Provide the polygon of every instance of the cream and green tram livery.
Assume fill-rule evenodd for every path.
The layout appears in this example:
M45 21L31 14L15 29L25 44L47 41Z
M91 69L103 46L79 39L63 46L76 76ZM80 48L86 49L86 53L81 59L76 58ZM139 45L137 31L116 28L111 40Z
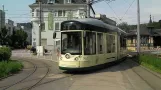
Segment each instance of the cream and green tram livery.
M70 20L62 22L61 25L61 48L59 58L59 68L63 70L87 70L105 66L109 63L111 62L115 62L122 59L126 57L126 32L125 32L117 27L107 24L100 20L91 18L86 18L84 19Z

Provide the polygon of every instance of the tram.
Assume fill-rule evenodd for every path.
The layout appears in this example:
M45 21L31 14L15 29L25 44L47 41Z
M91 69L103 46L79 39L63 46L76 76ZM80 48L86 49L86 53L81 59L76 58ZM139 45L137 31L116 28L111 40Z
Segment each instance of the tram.
M117 27L107 24L100 20L92 18L86 18L84 19L70 20L62 22L61 25L61 48L59 58L59 68L63 70L87 70L105 66L106 65L111 62L115 62L126 57L126 32L125 32Z

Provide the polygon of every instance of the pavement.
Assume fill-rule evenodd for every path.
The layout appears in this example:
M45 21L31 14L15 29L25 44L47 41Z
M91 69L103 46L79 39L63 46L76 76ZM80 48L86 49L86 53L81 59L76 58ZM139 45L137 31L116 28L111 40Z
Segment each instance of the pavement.
M74 82L72 86L71 86L69 90L161 90L161 79L160 74L154 73L150 71L145 69L145 68L140 66L136 63L130 60L126 60L118 65L102 71L101 72L86 76L87 77L81 78L81 79Z
M128 59L116 65L111 66L101 70L86 73L82 72L76 73L66 73L58 68L58 64L54 59L52 60L48 60L36 58L26 57L19 57L17 53L17 56L15 56L11 57L19 60L22 61L24 65L24 70L19 73L10 77L0 81L0 90L161 90L161 75L146 68L142 66L141 66L130 59ZM28 89L33 86L35 86L31 89ZM18 53L21 51L17 51Z

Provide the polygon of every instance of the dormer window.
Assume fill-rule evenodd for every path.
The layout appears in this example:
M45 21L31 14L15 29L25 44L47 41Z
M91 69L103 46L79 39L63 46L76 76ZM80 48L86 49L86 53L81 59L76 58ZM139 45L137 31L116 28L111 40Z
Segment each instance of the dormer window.
M56 0L48 0L48 4L54 4Z
M65 0L65 2L64 0L65 4L71 3L71 0Z

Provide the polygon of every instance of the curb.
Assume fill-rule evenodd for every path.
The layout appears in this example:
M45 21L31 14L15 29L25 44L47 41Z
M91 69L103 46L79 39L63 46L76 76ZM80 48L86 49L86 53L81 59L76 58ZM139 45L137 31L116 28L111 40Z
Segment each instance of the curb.
M150 70L150 69L145 67L145 66L139 64L133 60L131 60L135 62L134 63L138 64L140 67L146 70L156 76L160 78L161 78L161 74L152 70Z
M139 66L141 67L148 71L156 76L161 78L161 74L160 74L157 72L151 70L147 68L142 65Z

